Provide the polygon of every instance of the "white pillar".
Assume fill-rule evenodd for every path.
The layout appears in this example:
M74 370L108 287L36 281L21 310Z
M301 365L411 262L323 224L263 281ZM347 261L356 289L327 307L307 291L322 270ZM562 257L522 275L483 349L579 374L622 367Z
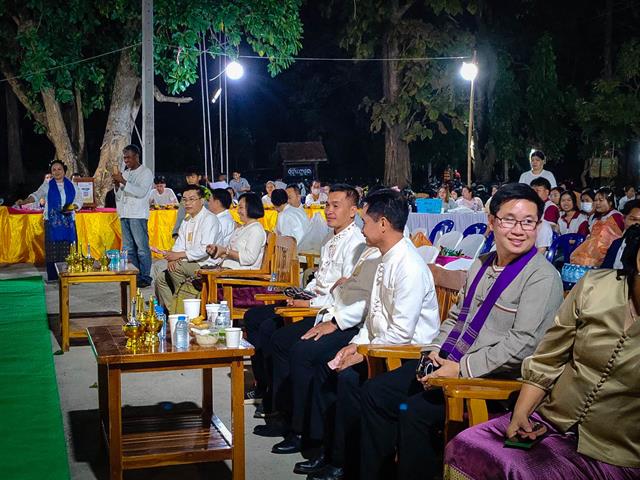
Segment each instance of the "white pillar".
M154 71L153 48L153 0L142 0L142 112L143 116L142 127L142 158L145 165L155 174L154 124Z

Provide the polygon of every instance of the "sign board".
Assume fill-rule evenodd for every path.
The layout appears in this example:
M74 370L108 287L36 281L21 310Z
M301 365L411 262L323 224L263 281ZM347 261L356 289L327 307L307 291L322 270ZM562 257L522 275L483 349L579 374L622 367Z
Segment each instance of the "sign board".
M290 181L294 181L296 182L305 180L310 181L315 177L316 171L316 165L312 163L306 164L288 164L284 163L284 178Z
M96 204L95 200L94 181L94 177L80 177L75 181L81 193L83 202L83 208L95 208Z

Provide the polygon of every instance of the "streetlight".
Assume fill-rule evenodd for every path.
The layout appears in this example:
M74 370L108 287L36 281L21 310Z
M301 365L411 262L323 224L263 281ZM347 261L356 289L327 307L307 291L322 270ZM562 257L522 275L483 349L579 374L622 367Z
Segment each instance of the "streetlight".
M241 78L244 73L244 69L242 65L236 61L231 61L227 66L225 70L228 78L232 80L236 80Z
M474 85L478 72L478 67L476 61L476 52L474 51L472 62L463 62L460 73L463 79L470 82L469 120L468 122L467 143L467 184L470 186L472 182L472 170L473 128L474 89Z

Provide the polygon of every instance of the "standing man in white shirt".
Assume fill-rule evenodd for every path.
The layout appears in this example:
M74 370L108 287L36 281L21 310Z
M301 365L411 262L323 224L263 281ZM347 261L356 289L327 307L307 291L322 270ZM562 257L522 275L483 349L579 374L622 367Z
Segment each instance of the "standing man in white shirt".
M148 227L149 207L149 198L153 181L153 174L150 169L140 163L140 149L135 145L128 145L123 150L123 158L125 166L124 172L119 171L112 174L118 215L120 219L122 235L123 246L128 252L130 262L139 269L138 286L142 288L150 285L152 280L150 275L151 265L151 253L149 245Z
M315 373L310 411L310 438L319 441L325 438L326 457L313 459L296 465L300 473L308 473L311 479L334 479L343 477L347 450L358 452L360 397L360 387L368 378L367 364L357 350L359 344L395 345L404 344L428 344L438 335L440 323L439 312L433 277L412 243L402 235L408 216L405 199L400 193L390 189L375 191L365 199L363 214L364 225L363 230L368 246L378 248L382 257L372 274L370 295L366 315L357 335L326 364L318 366ZM326 414L334 405L336 410L335 420L330 431L324 431Z
M519 181L519 183L523 183L530 185L533 180L539 177L543 177L548 180L552 188L557 186L556 180L552 172L543 169L546 162L545 154L541 151L537 150L530 153L530 160L531 170L521 174Z
M334 230L326 237L321 248L319 266L314 279L307 285L306 290L315 293L313 300L289 300L288 305L299 307L324 307L332 302L331 290L339 279L350 277L357 262L365 248L365 241L361 232L354 223L359 197L357 191L349 185L337 184L332 186L325 212L328 226ZM314 368L313 363L318 353L318 349L324 351L325 345L314 341L301 342L306 345L301 353L298 345L302 336L315 326L315 317L310 317L281 329L274 333L266 348L273 348L273 383L272 396L278 411L284 413L284 426L277 433L287 434L291 428L294 443L301 430L304 417L304 409ZM256 427L254 431L258 435L274 436L268 425ZM277 453L290 453L287 438L281 448L277 445L271 450ZM292 368L294 358L301 359L300 363ZM289 383L292 388L292 395L286 394ZM271 318L264 328L275 322Z
M235 229L236 225L235 221L229 211L232 201L231 195L226 189L220 188L212 190L211 196L208 202L209 210L216 215L220 223L220 231L219 240L217 243L225 247L229 245L229 241Z
M217 217L204 207L203 192L198 185L189 185L183 192L183 200L187 214L180 227L177 239L171 251L167 252L164 256L168 263L166 271L159 271L154 268L155 290L159 302L168 312L171 306L174 293L184 281L194 276L197 271L212 261L206 251L206 246L217 242L220 234L220 223Z
M308 229L310 222L305 212L301 209L295 208L288 204L288 197L286 191L281 189L275 189L271 195L271 201L273 205L278 213L275 229L276 234L284 236L291 236L295 238L298 246Z

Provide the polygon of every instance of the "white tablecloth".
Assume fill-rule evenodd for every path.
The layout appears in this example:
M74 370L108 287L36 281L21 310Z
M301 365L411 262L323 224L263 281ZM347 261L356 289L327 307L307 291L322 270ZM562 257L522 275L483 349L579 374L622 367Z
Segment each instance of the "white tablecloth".
M408 219L407 226L412 234L416 228L425 228L428 234L440 222L444 220L453 220L455 231L463 232L469 226L475 223L487 223L488 219L486 213L482 212L463 212L457 213L452 213L435 214L423 213L410 213Z

